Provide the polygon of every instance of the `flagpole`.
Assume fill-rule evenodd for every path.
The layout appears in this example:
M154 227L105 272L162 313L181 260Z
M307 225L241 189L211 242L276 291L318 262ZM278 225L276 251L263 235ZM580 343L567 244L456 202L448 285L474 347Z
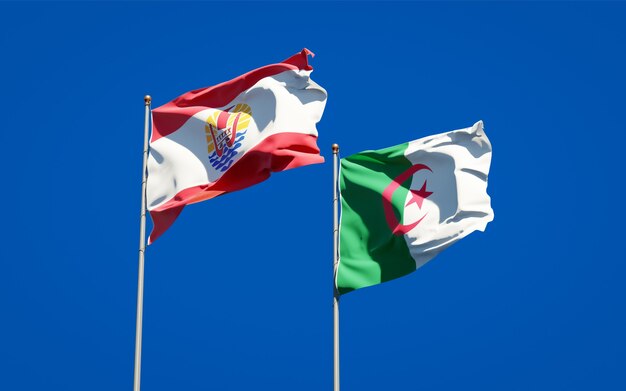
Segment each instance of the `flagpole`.
M134 391L140 391L140 386L141 362L142 340L143 297L144 285L144 258L146 242L145 236L146 226L146 195L147 173L148 146L149 124L151 101L151 97L147 94L144 98L145 106L144 137L142 182L141 205L139 250L138 273L137 302L136 325L135 363L134 370Z
M339 144L332 144L333 158L333 192L334 196L333 201L333 222L334 226L333 235L333 250L334 258L333 262L334 270L334 276L336 277L338 262L338 160ZM336 283L333 283L333 288L334 292L333 299L334 325L333 339L334 341L334 391L340 391L339 360L339 293L336 287Z

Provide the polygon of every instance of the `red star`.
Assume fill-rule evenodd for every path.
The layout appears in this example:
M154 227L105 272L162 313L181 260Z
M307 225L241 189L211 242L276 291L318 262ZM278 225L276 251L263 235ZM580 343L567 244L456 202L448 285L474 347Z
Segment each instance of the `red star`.
M420 190L415 190L411 189L410 192L412 195L411 199L407 202L405 206L408 206L413 203L416 203L421 210L424 199L428 198L433 193L426 190L426 181L425 181Z

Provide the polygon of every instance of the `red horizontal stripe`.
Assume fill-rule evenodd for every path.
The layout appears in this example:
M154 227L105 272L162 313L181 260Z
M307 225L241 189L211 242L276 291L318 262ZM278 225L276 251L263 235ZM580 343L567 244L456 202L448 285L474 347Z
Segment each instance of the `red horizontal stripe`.
M305 48L299 53L277 64L268 65L249 72L231 80L217 85L188 92L168 103L153 110L153 127L151 143L174 132L184 124L194 114L207 108L215 108L227 105L242 92L250 88L260 80L289 70L310 70L314 69L308 64L308 55L315 56L312 52Z
M225 193L240 190L266 180L272 173L286 170L302 166L324 162L324 158L319 155L319 149L316 143L317 137L312 135L297 133L280 133L267 138L250 150L215 182L208 184L185 189L180 192L169 201L155 209L150 211L154 226L148 242L150 244L171 226L186 204L187 205L216 197Z

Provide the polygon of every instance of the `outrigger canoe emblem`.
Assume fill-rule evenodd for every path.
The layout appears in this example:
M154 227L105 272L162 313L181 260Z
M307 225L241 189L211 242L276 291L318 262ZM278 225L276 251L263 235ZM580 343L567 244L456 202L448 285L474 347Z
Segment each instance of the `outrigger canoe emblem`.
M221 158L227 149L235 149L237 146L236 142L241 140L244 133L247 129L251 118L251 109L249 105L245 104L238 104L223 110L216 110L207 118L205 126L206 137L208 146L208 151L210 155L215 152L218 158Z

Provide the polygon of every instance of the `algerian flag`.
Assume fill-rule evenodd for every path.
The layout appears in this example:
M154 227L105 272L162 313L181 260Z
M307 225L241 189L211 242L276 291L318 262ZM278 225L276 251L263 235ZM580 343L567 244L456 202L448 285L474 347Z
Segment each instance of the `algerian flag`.
M477 229L483 231L488 223L494 219L487 190L487 181L492 152L491 145L483 130L483 122L479 121L471 127L431 136L396 146L374 151L366 151L341 159L340 185L341 199L341 219L339 237L339 261L336 272L336 286L340 294L388 281L413 272L450 245Z

